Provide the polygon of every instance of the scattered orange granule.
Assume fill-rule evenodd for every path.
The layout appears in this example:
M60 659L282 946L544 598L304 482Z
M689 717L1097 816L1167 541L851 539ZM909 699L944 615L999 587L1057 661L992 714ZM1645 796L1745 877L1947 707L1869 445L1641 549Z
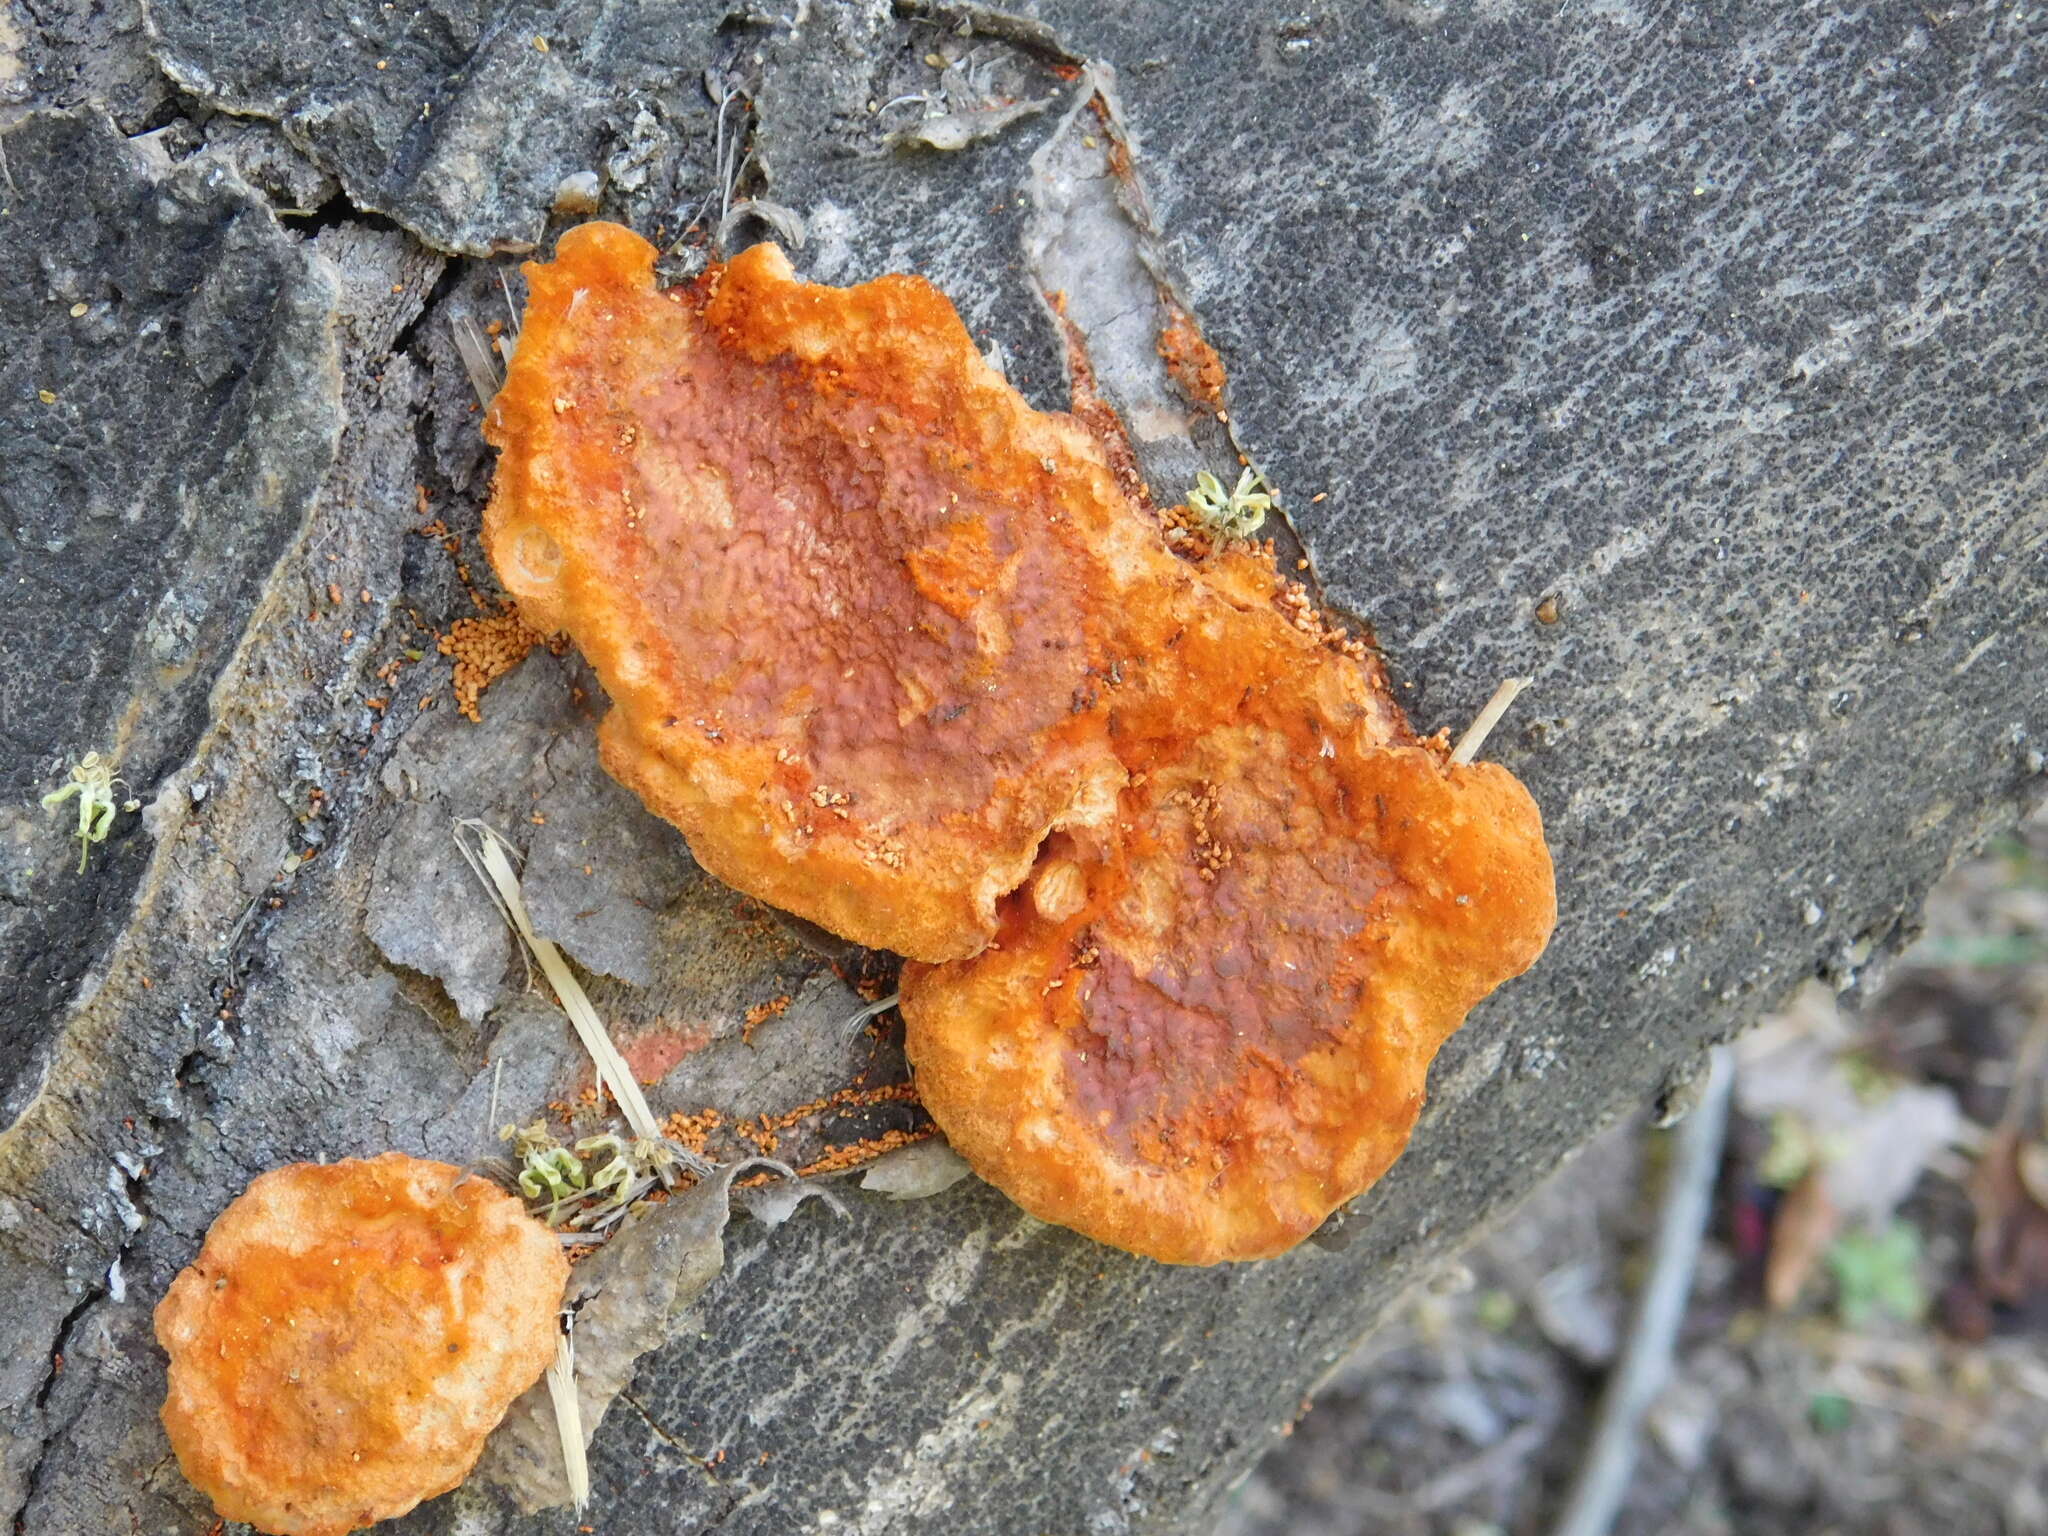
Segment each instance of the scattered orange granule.
M735 1123L734 1132L754 1144L762 1154L771 1154L777 1150L781 1133L804 1120L824 1113L891 1103L917 1104L919 1100L914 1084L906 1081L869 1088L847 1087L774 1116L765 1114Z
M710 1134L724 1125L724 1117L718 1109L708 1107L692 1115L677 1112L670 1115L663 1124L664 1133L672 1140L693 1152L703 1155Z
M890 1130L878 1136L828 1149L823 1155L797 1169L799 1174L806 1177L843 1171L869 1162L892 1150L927 1140L937 1134L936 1126L927 1126L917 1130Z
M1214 347L1207 342L1184 309L1176 303L1171 305L1169 322L1161 329L1157 341L1157 350L1173 379L1190 398L1213 408L1221 407L1226 376L1224 365Z
M742 1035L743 1043L750 1043L753 1031L772 1018L778 1017L788 1009L792 1000L790 994L785 993L764 1002L754 1005L745 1011Z
M513 606L497 614L456 620L438 642L439 653L455 658L453 685L458 711L472 723L480 723L479 700L484 689L515 666L544 638L525 623Z

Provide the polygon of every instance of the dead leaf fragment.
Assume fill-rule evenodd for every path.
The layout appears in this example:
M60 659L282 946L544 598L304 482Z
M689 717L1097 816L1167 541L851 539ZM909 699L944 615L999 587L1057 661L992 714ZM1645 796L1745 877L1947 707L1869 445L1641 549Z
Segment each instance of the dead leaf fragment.
M2031 1195L2021 1166L2024 1144L2018 1131L2008 1126L1993 1133L1977 1163L1968 1188L1977 1219L1974 1248L1977 1265L1987 1292L1995 1299L2016 1304L2048 1287L2048 1208Z
M799 1201L816 1187L796 1183L788 1168L767 1159L742 1159L726 1166L688 1191L650 1206L573 1273L565 1305L575 1312L576 1386L586 1442L593 1441L612 1402L631 1380L641 1357L667 1343L679 1318L720 1273L724 1260L723 1234L731 1216L732 1183L737 1176L763 1168L783 1177L778 1187L793 1188ZM505 1489L527 1514L572 1503L552 1404L543 1383L516 1400L489 1441L473 1476Z
M1815 1169L1799 1179L1780 1204L1773 1224L1764 1281L1765 1301L1772 1311L1787 1311L1793 1306L1841 1227L1841 1212L1831 1199L1824 1171Z

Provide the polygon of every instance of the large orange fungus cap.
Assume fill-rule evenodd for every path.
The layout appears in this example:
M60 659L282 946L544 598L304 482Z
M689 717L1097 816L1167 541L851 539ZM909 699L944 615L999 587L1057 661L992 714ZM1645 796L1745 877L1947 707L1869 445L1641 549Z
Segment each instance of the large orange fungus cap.
M774 247L757 246L685 289L658 289L651 246L617 226L588 225L565 234L553 263L528 267L533 293L515 362L488 426L503 455L485 534L499 573L533 623L570 632L613 698L602 732L607 766L685 834L701 862L729 883L860 942L906 954L901 1004L921 1098L967 1161L1033 1213L1133 1251L1188 1264L1263 1257L1286 1249L1387 1169L1413 1129L1431 1057L1476 1001L1535 961L1556 919L1552 868L1534 802L1505 769L1461 763L1413 734L1371 657L1333 648L1262 555L1236 544L1192 563L1169 552L1155 517L1121 490L1103 445L1073 417L1035 412L985 364L942 295L908 276L842 289L799 283Z

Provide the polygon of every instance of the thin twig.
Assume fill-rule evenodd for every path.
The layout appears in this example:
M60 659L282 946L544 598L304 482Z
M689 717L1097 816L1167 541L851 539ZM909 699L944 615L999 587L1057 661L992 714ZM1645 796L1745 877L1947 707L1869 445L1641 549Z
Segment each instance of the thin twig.
M1450 763L1469 764L1474 760L1489 735L1515 699L1534 679L1525 677L1507 679L1499 687L1450 754Z
M720 180L720 220L721 226L730 211L732 196L738 176L736 164L742 163L741 154L743 135L736 129L727 152L727 158L723 159L718 169Z
M510 293L509 284L504 267L499 267L497 275L508 316L506 332L515 348L521 333L520 316L519 308ZM501 335L500 342L502 352L506 337ZM507 361L510 362L510 355L506 353Z
M1732 1070L1729 1048L1717 1045L1710 1053L1709 1079L1698 1105L1680 1126L1648 1276L1620 1355L1603 1391L1584 1458L1551 1536L1606 1536L1624 1500L1637 1456L1643 1417L1668 1377L1678 1330L1685 1314L1720 1163L1729 1107Z
M713 199L719 196L725 162L725 117L727 106L739 97L726 82L720 80L716 98L715 135L712 171L715 182L686 221L680 223L682 232L672 250L679 250L689 228L699 226L707 214ZM707 71L706 92L710 94L710 79Z
M1540 1421L1525 1422L1486 1451L1432 1478L1407 1497L1413 1509L1429 1514L1442 1510L1499 1481L1508 1470L1520 1466L1550 1432L1551 1424Z
M725 163L725 116L727 107L736 96L727 83L721 82L715 126L714 158L713 169L714 176L722 183ZM705 200L708 208L709 194ZM719 190L715 185L713 192Z

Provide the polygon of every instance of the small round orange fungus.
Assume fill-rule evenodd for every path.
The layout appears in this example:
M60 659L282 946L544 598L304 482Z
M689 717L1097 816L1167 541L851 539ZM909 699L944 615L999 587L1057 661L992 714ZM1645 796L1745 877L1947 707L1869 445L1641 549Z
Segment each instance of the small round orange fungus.
M506 1408L553 1362L568 1265L558 1241L512 1197L448 1164L387 1153L373 1159L287 1166L261 1175L217 1218L193 1264L178 1275L155 1314L157 1336L171 1358L163 1422L185 1475L226 1517L281 1536L336 1536L396 1516L462 1482Z

